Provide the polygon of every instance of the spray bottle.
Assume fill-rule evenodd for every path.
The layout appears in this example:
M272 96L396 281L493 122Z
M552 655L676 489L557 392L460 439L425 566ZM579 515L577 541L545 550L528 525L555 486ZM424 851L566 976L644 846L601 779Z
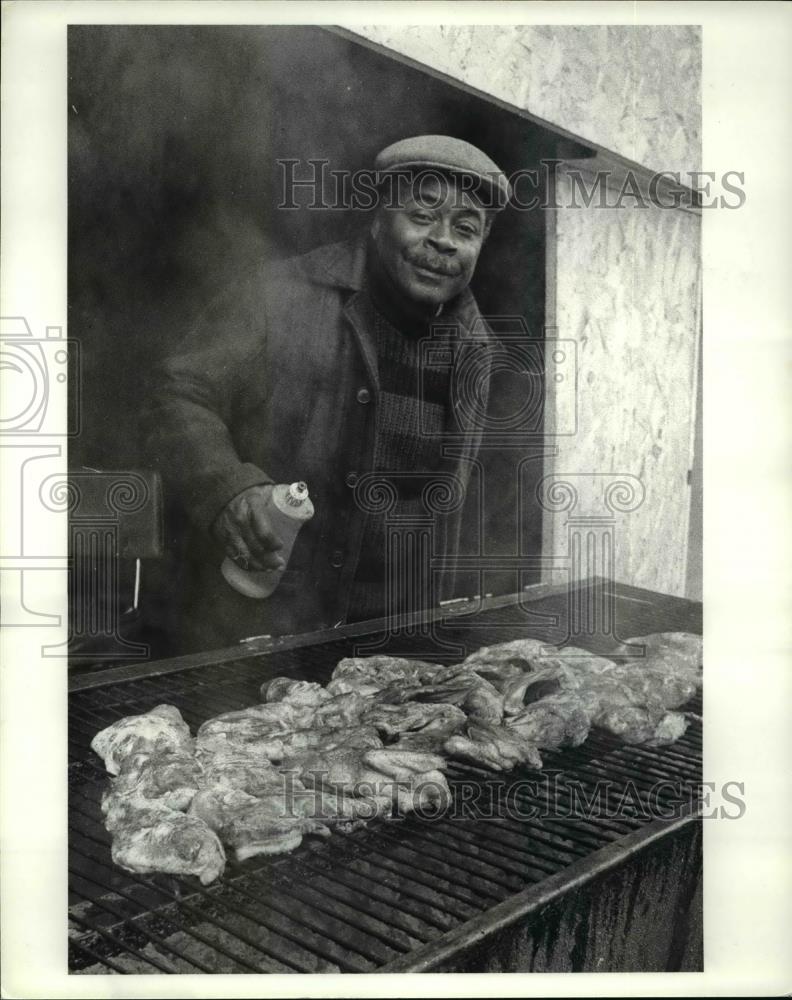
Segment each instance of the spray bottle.
M306 485L303 481L290 484L279 484L274 486L269 496L268 511L274 532L284 545L278 553L287 565L298 532L304 523L313 517L314 510ZM242 595L259 600L268 598L278 586L284 570L244 570L226 556L221 567L222 574L229 585Z

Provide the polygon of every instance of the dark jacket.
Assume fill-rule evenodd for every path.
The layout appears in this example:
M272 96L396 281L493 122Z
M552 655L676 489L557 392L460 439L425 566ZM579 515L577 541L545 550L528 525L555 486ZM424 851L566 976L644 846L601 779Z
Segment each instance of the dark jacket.
M184 648L212 648L248 635L293 633L336 625L347 618L346 598L358 560L365 508L377 494L370 479L378 404L377 360L370 341L370 299L361 291L366 271L366 241L358 240L321 247L306 255L263 268L238 283L209 307L176 356L162 365L145 417L148 459L162 474L168 501L187 514L192 529L185 535L172 597ZM210 537L209 527L228 501L253 484L307 481L317 514L300 532L280 587L265 603L237 595L220 576L223 549ZM452 436L443 482L457 494L466 492L482 434L480 412L487 393L488 335L471 292L465 290L454 304L452 319L459 324L459 349L454 362L472 372L479 400L455 406L458 433ZM460 508L452 501L450 513L434 513L435 552L452 558L459 550ZM451 593L453 573L444 575L438 599ZM444 509L442 483L436 507Z

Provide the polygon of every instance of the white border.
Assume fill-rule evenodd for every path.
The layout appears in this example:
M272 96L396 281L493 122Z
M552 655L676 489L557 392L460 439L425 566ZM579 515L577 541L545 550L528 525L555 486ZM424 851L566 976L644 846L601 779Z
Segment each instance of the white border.
M228 977L68 977L65 973L65 667L58 661L40 661L37 629L8 631L3 635L2 704L2 931L4 996L232 996L570 995L774 995L792 990L790 848L792 821L787 773L792 754L788 616L789 416L783 393L789 391L791 306L788 278L792 272L786 178L790 149L792 14L789 4L665 3L368 3L118 2L3 3L2 84L2 313L25 313L35 332L66 320L65 277L65 24L70 23L393 23L696 23L704 26L704 170L744 170L747 202L739 211L711 211L704 219L705 510L706 778L711 781L744 780L747 811L742 820L706 822L705 974L446 976L416 976ZM36 601L63 612L62 575ZM65 533L53 532L52 555L65 554ZM14 551L10 525L4 523L3 553Z

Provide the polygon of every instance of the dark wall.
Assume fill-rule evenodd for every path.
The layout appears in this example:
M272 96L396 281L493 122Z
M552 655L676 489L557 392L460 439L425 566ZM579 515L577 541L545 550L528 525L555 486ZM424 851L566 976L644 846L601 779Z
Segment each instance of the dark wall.
M342 238L367 220L344 211L276 211L282 177L276 159L326 158L334 170L369 167L379 148L406 135L430 132L450 133L480 145L509 172L555 154L555 138L514 115L332 32L312 27L74 26L69 28L69 334L82 342L84 433L72 443L71 464L118 468L138 464L137 416L148 373L156 357L178 341L206 301L238 271L263 258L303 251L329 240ZM544 299L544 225L541 213L506 211L499 220L480 261L474 289L484 314L521 314L541 343ZM492 551L512 551L515 534L513 487L488 488L486 531ZM509 479L514 456L487 455L496 476ZM525 546L535 549L541 540L538 514L527 519ZM525 390L508 384L497 397L509 409L508 394Z

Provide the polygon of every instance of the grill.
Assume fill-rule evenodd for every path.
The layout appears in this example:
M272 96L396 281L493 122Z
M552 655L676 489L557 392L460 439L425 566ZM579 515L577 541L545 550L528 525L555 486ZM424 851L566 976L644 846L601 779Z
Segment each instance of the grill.
M118 667L71 678L69 703L69 969L77 973L279 973L433 971L639 971L701 968L700 823L697 795L701 779L701 730L695 720L681 740L667 748L630 747L596 732L581 747L545 755L543 772L517 771L504 775L452 763L448 770L454 805L445 815L376 821L353 833L320 840L308 837L292 855L229 862L222 880L204 888L193 878L131 875L113 865L98 803L108 776L88 745L97 731L125 715L141 713L164 701L176 705L193 730L209 717L255 703L263 679L280 674L324 682L341 656L385 652L451 661L482 645L530 636L554 643L568 641L606 655L617 641L596 625L611 618L619 637L669 630L701 631L701 605L635 588L593 581L569 592L535 587L520 596L485 601L474 610L465 605L388 630L371 624L155 663ZM686 707L700 715L700 702Z

